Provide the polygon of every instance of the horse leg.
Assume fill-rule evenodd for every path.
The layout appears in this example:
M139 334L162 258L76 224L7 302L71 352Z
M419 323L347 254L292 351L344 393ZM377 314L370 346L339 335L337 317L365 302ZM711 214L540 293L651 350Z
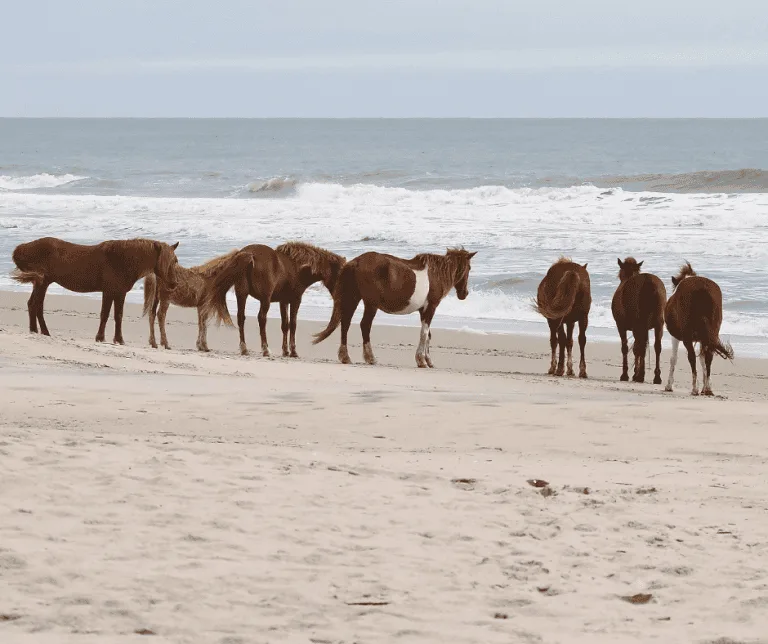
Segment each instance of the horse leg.
M618 329L621 340L622 364L622 373L620 379L621 382L626 382L629 380L628 371L628 347L627 330L623 328Z
M158 315L158 323L161 339L161 345L167 350L171 349L166 334L166 317L170 304L170 299L163 299L160 303Z
M429 368L434 368L434 364L432 363L430 355L430 348L432 335L431 332L431 327L428 332L426 347L425 358L426 363Z
M151 305L148 315L150 328L149 343L152 348L157 348L155 333L155 322L159 303L159 299L156 294Z
M39 288L36 304L36 316L39 323L41 335L49 336L50 334L44 319L44 301L49 283L50 282L43 282Z
M428 306L428 308L422 312L420 312L421 322L420 340L416 352L416 363L419 368L424 368L433 366L428 361L427 353L428 349L429 338L431 322L434 314L434 309Z
M33 289L27 304L29 319L29 328L31 333L38 333L37 318L37 301L40 288L39 284L33 284Z
M245 290L238 289L238 285L236 285L235 290L238 310L237 317L240 339L240 347L241 355L247 355L249 354L245 340L244 328L246 316L245 317L246 300L247 302L248 293L247 286Z
M555 372L555 376L563 376L565 371L565 358L566 334L565 326L561 324L557 332L558 352L558 357L557 368Z
M703 385L702 394L708 396L712 396L714 395L711 388L711 366L713 358L713 352L708 346L706 350L702 349L702 368L704 384Z
M103 291L102 299L102 303L100 317L100 323L95 340L98 342L104 342L106 326L112 306L113 296Z
M292 302L290 309L290 357L295 358L299 358L296 348L296 335L298 311L300 307L301 301L300 299Z
M555 375L557 364L556 359L557 343L558 345L557 336L558 326L554 320L547 320L550 328L551 365L547 375Z
M370 365L375 365L376 361L371 344L370 333L373 321L377 311L377 307L366 303L364 307L364 313L360 324L363 343L363 357L365 362Z
M672 343L668 381L664 391L672 392L674 383L674 374L677 362L680 340L672 336Z
M566 346L567 354L566 375L570 377L574 376L572 356L574 322L569 322L566 326Z
M351 320L360 301L359 294L347 300L342 300L341 325L341 337L340 346L338 352L338 358L342 364L350 364L351 360L349 356L347 344L348 336L348 331L351 324Z
M288 315L289 314L288 309L289 306L287 302L280 302L281 325L281 329L283 337L282 342L282 353L283 357L289 357L288 340L288 336L290 327Z
M271 357L270 350L269 352L266 330L267 318L268 311L270 307L270 299L261 300L258 318L260 332L262 353L263 357Z
M198 351L206 352L210 351L207 344L207 318L204 314L202 305L197 307L198 315L198 337L196 345Z
M648 343L648 329L637 328L633 330L634 343L633 351L635 360L635 366L633 378L633 382L643 383L645 376L645 360L646 350Z
M588 325L588 317L585 315L579 322L579 335L580 363L579 378L588 378L587 374L585 350L587 340L586 336L586 332Z
M698 396L699 394L697 377L696 358L694 343L690 341L684 341L683 343L687 351L689 363L691 368L692 376L692 386L691 395Z
M125 345L122 333L122 323L125 299L126 297L126 293L118 293L114 299L114 313L115 331L113 340L114 344Z
M653 384L658 385L662 383L660 364L660 359L662 347L663 324L655 327L655 340L654 344L655 356L655 367Z

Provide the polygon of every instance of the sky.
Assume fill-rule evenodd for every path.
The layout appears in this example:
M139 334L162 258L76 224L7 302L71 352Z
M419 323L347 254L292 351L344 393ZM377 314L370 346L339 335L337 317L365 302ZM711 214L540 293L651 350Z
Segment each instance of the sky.
M646 0L639 2L595 0L289 0L48 0L0 1L4 27L0 45L0 116L267 117L768 117L768 2L762 0Z

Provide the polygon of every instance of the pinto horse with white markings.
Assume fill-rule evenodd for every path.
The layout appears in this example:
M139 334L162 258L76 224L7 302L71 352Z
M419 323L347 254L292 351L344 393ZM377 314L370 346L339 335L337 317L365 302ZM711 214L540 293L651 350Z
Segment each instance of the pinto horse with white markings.
M674 290L665 307L665 317L667 328L672 338L672 349L669 376L665 391L672 392L679 345L681 340L686 348L692 373L692 389L691 394L695 396L699 394L697 378L695 343L700 342L700 360L702 369L703 387L701 393L707 396L713 396L710 379L713 354L732 360L735 356L730 344L720 342L719 334L722 318L722 294L720 288L714 281L697 275L690 263L686 263L681 269L677 277L671 277Z
M431 335L430 326L437 307L454 286L458 299L463 300L468 296L468 280L472 258L476 253L453 247L444 255L422 253L409 260L375 252L367 252L348 262L342 270L333 293L334 305L331 319L326 329L315 335L314 344L326 340L341 323L341 342L338 354L339 359L344 365L351 362L347 346L347 337L352 318L361 300L365 306L361 325L364 361L371 365L376 363L371 344L370 332L374 317L379 309L391 314L404 315L418 311L421 319L421 333L416 355L416 362L419 368L434 367L429 354Z

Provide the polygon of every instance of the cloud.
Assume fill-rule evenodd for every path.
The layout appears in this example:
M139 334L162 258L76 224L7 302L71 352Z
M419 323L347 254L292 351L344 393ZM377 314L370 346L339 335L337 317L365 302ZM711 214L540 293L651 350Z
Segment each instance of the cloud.
M346 71L515 71L580 68L633 68L644 67L683 68L737 66L768 66L768 45L762 43L754 46L712 47L616 47L565 49L480 50L424 53L405 53L310 55L276 57L272 56L235 58L119 59L19 64L0 64L0 70L23 75L54 73L87 74L158 74L215 71L267 72Z

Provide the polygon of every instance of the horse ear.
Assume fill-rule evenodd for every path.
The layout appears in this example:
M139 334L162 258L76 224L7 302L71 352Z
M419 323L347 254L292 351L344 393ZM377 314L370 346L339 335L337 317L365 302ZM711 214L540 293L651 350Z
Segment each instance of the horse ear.
M175 251L179 245L179 244L178 240L176 243L171 246L171 249Z
M477 253L479 251L476 251L469 253L468 258L469 256L469 259L473 258Z
M585 263L582 267L586 269L588 265L588 261L587 263Z
M638 263L638 268L641 268L644 262L644 260Z
M676 277L672 276L671 279L673 287L675 287L678 285L679 281Z
M618 266L621 268L623 268L623 263L621 259L619 258L617 258Z

